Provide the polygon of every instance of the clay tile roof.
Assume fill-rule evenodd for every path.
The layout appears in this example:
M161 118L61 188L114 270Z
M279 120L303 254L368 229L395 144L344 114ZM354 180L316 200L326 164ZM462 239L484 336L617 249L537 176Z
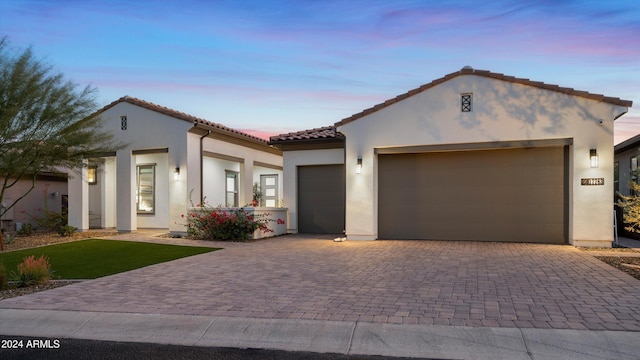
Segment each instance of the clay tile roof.
M628 107L632 107L632 101L613 97L609 97L599 94L595 94L587 92L545 83L524 78L519 78L498 73L494 73L486 70L477 70L465 65L465 67L456 72L448 74L441 78L432 81L419 87L369 108L362 111L335 123L335 126L341 126L391 105L399 101L424 91L444 82L463 75L473 75L486 77L525 85L585 98L621 106Z
M328 127L317 128L272 136L270 139L270 143L292 142L299 141L329 140L331 139L336 140L340 140L344 139L344 135L336 130L336 128L332 126L326 126Z
M194 125L199 124L218 129L223 131L229 133L243 137L255 142L259 142L266 145L267 141L258 137L233 129L218 123L211 122L207 120L182 112L159 105L130 96L125 96L107 105L94 114L93 117L122 102L125 102L144 108L194 124Z

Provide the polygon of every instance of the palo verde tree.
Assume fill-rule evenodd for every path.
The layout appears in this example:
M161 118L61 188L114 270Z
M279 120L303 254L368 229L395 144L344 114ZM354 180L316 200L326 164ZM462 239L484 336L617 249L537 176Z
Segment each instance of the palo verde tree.
M4 214L29 193L35 186L38 175L44 172L58 172L62 169L78 169L85 165L85 160L116 149L112 136L101 129L99 117L91 116L97 111L96 89L92 87L79 88L76 84L64 79L63 75L41 60L35 58L31 48L22 50L11 47L5 36L0 42L0 204L4 205L0 210L0 217ZM4 203L6 190L26 179L31 182L31 186L27 191L12 199L11 203ZM4 247L1 232L0 233L0 252Z

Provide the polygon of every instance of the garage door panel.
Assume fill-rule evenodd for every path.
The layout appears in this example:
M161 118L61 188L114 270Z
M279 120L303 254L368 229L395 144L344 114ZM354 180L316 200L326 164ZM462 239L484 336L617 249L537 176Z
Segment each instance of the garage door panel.
M553 148L511 149L440 153L378 155L379 218L379 238L511 241L565 243L565 171L564 148ZM416 214L415 218L406 214ZM413 182L407 178L418 179Z
M345 217L345 198L344 165L319 165L317 166L301 166L297 167L298 175L298 231L305 233L342 233L344 229Z

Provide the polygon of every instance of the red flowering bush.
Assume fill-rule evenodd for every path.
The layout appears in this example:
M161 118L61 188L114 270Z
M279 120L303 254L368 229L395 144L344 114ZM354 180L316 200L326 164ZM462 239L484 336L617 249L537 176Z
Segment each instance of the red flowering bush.
M187 234L189 238L209 240L242 240L251 239L255 230L259 230L266 233L273 232L267 225L270 220L266 217L270 214L252 214L242 208L223 210L219 207L215 208L203 204L199 204L199 209L190 212L185 216L187 223Z

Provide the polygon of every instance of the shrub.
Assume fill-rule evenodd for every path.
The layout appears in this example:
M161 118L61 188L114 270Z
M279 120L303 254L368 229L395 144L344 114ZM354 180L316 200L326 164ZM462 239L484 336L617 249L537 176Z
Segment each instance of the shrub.
M46 188L43 192L44 202L44 209L36 209L42 215L34 215L22 210L22 212L31 217L31 219L37 222L38 228L50 232L55 232L63 236L68 236L76 230L71 231L71 227L68 227L68 213L64 208L62 212L57 212L49 210L48 203L48 191ZM34 229L30 224L24 224L21 230L20 235L28 236L32 234Z
M67 226L67 218L66 214L57 212L51 211L45 208L44 212L44 216L37 218L39 228L43 229L49 232L54 232L58 233L62 227Z
M623 218L625 225L625 229L630 232L640 233L640 185L634 182L633 181L631 191L632 189L632 196L625 196L618 193L620 200L618 200L618 204L623 210Z
M71 236L77 229L76 227L67 225L62 226L58 227L57 232L60 236Z
M17 231L17 234L23 236L28 236L32 235L34 231L34 227L29 223L24 223L19 231Z
M267 218L268 214L251 214L242 208L227 210L223 210L219 207L215 208L205 205L201 205L198 210L191 211L187 216L187 231L188 237L196 239L215 240L245 240L251 238L255 230L260 230L264 232L274 232L266 226L270 220Z
M6 289L8 284L8 280L7 276L6 269L2 261L0 259L0 290L2 290Z
M18 287L22 287L34 285L42 285L48 282L52 276L52 272L48 260L48 258L43 255L36 259L34 255L24 258L23 262L18 265L18 271L11 274L11 280L16 282Z

